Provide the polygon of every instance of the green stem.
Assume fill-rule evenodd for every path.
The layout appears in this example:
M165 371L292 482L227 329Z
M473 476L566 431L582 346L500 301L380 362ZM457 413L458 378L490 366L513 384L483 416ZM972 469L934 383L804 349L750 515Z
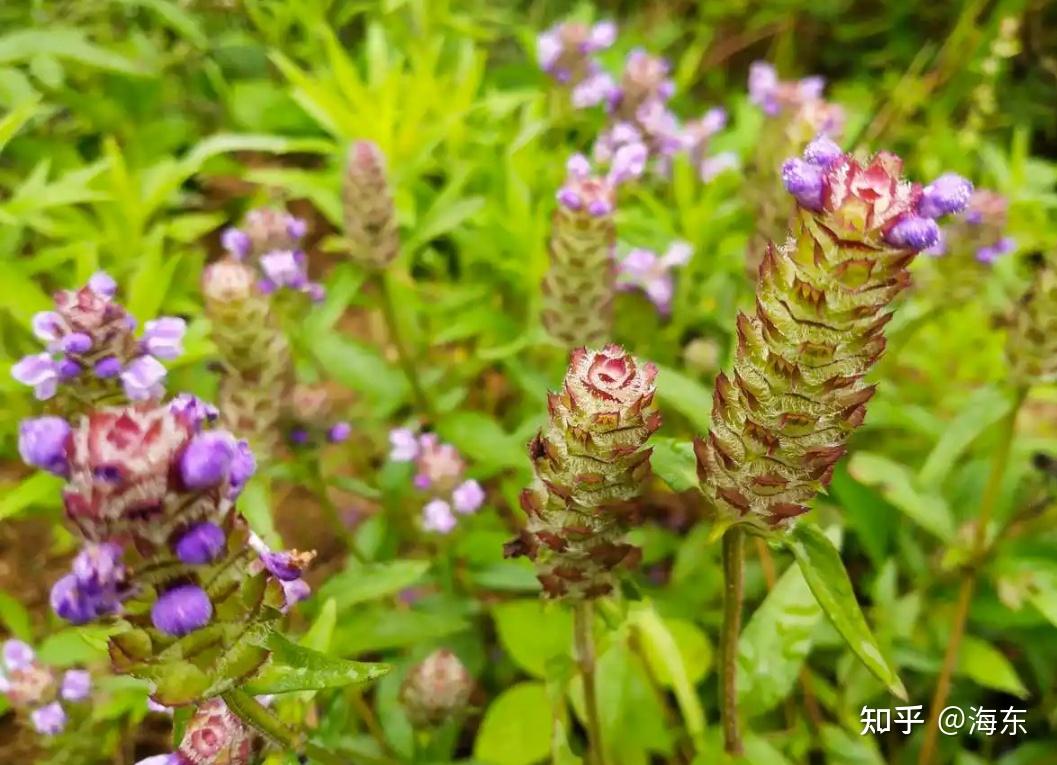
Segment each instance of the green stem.
M420 412L434 422L436 418L432 403L426 394L419 377L414 358L402 333L393 296L394 284L390 269L378 274L377 283L380 295L382 312L392 341L396 349L400 365L410 385L416 405Z
M347 765L351 762L360 762L371 765L389 762L386 760L357 754L355 757L335 753L314 744L302 733L291 730L270 710L261 704L253 697L241 690L231 690L221 696L230 710L246 724L254 729L274 745L289 753L305 758L304 762L315 762L321 765Z
M742 754L743 748L739 727L737 704L737 670L738 640L740 632L743 591L743 570L744 556L743 543L744 531L735 524L724 533L722 543L722 553L724 577L724 610L720 649L721 657L720 705L725 751L736 756Z
M603 746L597 696L595 648L593 633L594 612L591 600L581 600L574 605L574 643L582 680L589 751L585 760L594 765L605 765L605 756Z
M983 493L968 566L961 582L950 635L931 703L929 720L925 730L925 739L918 758L918 765L930 765L934 758L938 742L938 719L947 702L954 672L957 666L960 646L965 633L981 563L988 546L987 531L996 507L1009 461L1015 430L1016 420L1028 392L1026 388L1019 388L1016 392L1012 407L1002 423L999 444L993 455L989 477Z

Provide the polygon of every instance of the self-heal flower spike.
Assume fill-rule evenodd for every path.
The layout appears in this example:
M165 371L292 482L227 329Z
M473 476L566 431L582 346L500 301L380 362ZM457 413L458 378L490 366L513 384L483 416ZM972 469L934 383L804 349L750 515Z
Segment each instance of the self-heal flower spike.
M232 713L221 699L214 698L199 704L187 724L178 751L168 754L158 755L139 761L136 765L249 765L253 759L255 734L236 716Z
M117 285L106 274L95 274L85 288L56 292L54 310L38 313L33 320L34 334L47 344L47 352L24 357L11 371L16 380L34 387L36 398L49 399L58 395L57 411L80 411L87 406L130 400L158 399L162 395L166 369L157 359L172 359L180 354L185 321L174 317L163 317L148 322L141 338L135 339L136 322L121 305L113 300Z
M453 652L447 649L438 649L410 669L402 685L399 698L409 720L415 728L429 728L437 726L456 717L466 709L475 683L463 664Z
M385 158L378 146L370 141L358 140L350 148L342 188L342 198L345 232L350 248L349 255L354 262L369 270L381 270L394 261L399 254L400 244L396 215L391 189L387 175Z
M646 439L660 426L660 415L654 405L656 368L650 363L642 364L617 345L609 345L600 350L576 349L572 354L562 390L548 396L549 423L528 445L536 476L533 485L521 493L521 503L528 521L521 535L506 546L507 555L527 555L536 562L537 576L547 597L578 599L594 598L612 591L614 567L631 564L638 558L638 550L624 541L624 534L635 519L633 503L650 474L650 449L645 448Z
M583 108L601 103L611 97L616 84L602 70L593 54L610 47L615 42L617 31L616 25L605 20L592 26L574 22L561 23L543 32L537 39L537 57L540 67L558 82L571 88L573 104L576 108Z
M570 346L601 343L607 339L611 331L615 270L613 251L616 234L613 216L615 205L615 185L608 179L592 175L586 158L576 154L569 162L567 181L558 194L558 205L553 215L550 242L551 266L543 281L544 299L542 317L544 327L557 342Z
M908 265L919 252L933 243L935 221L920 214L921 188L901 178L901 159L881 153L864 166L848 155L833 157L821 167L817 155L787 163L782 175L798 203L790 239L781 246L770 245L759 269L754 315L740 314L737 320L738 342L732 374L721 373L715 382L711 433L695 443L701 488L722 519L752 523L764 528L782 527L804 512L817 492L828 484L836 461L844 454L848 437L862 422L874 388L863 380L883 351L890 303L909 283Z
M207 314L211 321L212 337L218 351L223 370L218 400L224 426L249 440L255 450L265 457L272 455L279 446L280 425L292 383L289 344L268 298L258 290L256 271L250 266L231 257L206 266L202 286Z

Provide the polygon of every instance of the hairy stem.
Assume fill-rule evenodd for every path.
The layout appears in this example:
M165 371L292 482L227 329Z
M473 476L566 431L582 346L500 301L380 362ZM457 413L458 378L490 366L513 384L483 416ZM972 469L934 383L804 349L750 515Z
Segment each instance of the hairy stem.
M925 731L925 739L918 758L918 765L931 765L935 756L938 740L938 719L946 704L950 690L953 674L957 666L960 647L966 628L982 559L987 547L987 529L992 519L1008 464L1015 431L1016 419L1028 392L1022 388L1017 390L1012 408L1003 421L998 446L992 457L991 469L983 494L972 546L969 565L961 582L955 608L952 627L942 665L931 702L929 720Z
M582 677L589 750L589 756L585 759L593 765L605 765L605 756L602 743L600 719L598 708L596 681L596 662L593 629L594 614L593 603L589 600L581 600L574 606L574 640L576 655Z
M741 755L743 749L738 720L736 675L737 671L738 640L740 632L743 591L743 568L744 558L743 541L744 531L736 525L729 528L723 535L722 551L724 578L724 613L720 647L721 659L720 705L725 751L731 754Z
M235 689L227 692L222 697L228 708L246 724L254 729L274 745L286 752L295 754L305 763L314 762L320 765L347 765L352 762L360 762L371 765L388 761L361 755L352 757L335 753L311 743L303 733L293 731L288 727L270 710L244 691Z
M402 333L393 296L394 290L394 282L390 271L386 270L378 274L377 282L383 315L388 329L391 341L396 348L400 365L410 385L415 403L420 412L432 421L436 419L432 403L426 394L419 377L414 357Z

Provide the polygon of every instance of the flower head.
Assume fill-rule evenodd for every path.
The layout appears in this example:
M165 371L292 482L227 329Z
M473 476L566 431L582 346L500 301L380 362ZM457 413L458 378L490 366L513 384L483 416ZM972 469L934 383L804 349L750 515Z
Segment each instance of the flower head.
M36 731L43 735L50 736L57 735L65 728L67 721L67 716L61 704L56 700L33 711L30 716L32 724Z
M409 719L416 728L425 728L437 726L459 714L467 707L473 687L473 679L458 657L450 650L440 649L433 652L409 671L401 687L400 700Z
M692 249L686 242L677 242L672 244L663 256L658 256L655 252L639 248L633 249L618 265L618 286L623 289L641 289L662 315L669 315L671 308L671 302L674 292L673 270L687 263L692 255Z
M91 676L89 672L82 670L69 670L63 674L61 686L60 694L63 699L69 701L83 701L89 697L91 690Z

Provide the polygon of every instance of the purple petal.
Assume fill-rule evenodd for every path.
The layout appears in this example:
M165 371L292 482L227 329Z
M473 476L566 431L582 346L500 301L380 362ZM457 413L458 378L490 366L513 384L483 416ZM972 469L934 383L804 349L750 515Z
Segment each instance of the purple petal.
M82 701L89 697L91 690L91 674L86 670L68 670L64 675L62 680L60 693L63 699L70 701Z
M114 279L104 272L100 271L93 275L88 282L88 287L95 293L100 296L108 299L113 297L117 289L117 285Z
M236 441L227 431L209 431L195 435L187 446L180 458L180 473L185 487L194 490L206 489L221 484L228 476L236 452Z
M937 218L964 210L968 203L973 191L973 184L966 179L954 173L945 173L924 188L918 203L918 214L927 218Z
M190 584L185 584L170 590L161 595L151 609L152 622L157 629L169 635L180 636L187 634L204 626L210 621L213 611L213 606L207 595L200 587Z
M457 522L449 504L441 499L435 499L425 505L423 509L423 528L428 531L446 534L453 530Z
M120 375L127 397L133 401L141 401L159 397L163 392L162 382L166 376L166 369L154 356L144 355L132 360Z
M186 331L186 323L183 319L176 317L162 317L145 323L144 333L141 341L146 351L158 359L174 359L183 353L182 341Z
M939 227L933 219L909 215L902 218L885 233L884 238L886 242L893 246L900 248L918 250L924 250L934 245L940 237Z
M485 499L485 493L483 489L476 480L469 479L455 488L452 494L452 503L455 511L462 514L467 514L472 513L479 509Z
M31 647L26 643L17 639L9 639L4 642L2 651L4 666L7 670L12 672L27 668L32 665L35 660L35 653Z
M34 334L37 338L45 342L50 343L58 340L63 327L63 321L61 316L57 313L53 311L42 311L35 314L32 319L32 326Z
M785 162L782 168L782 178L784 186L797 200L801 206L811 210L818 210L822 208L823 180L822 171L817 167L799 158L791 158Z
M65 727L67 720L66 714L59 702L54 701L33 711L30 716L32 725L37 732L46 736L58 735Z
M201 522L191 527L185 531L176 543L173 550L181 561L190 565L200 565L210 563L219 558L226 546L226 539L224 531L214 523L208 522Z
M20 423L18 445L20 455L25 463L60 476L66 476L69 470L66 448L71 429L69 425L64 419L54 416L46 416L38 418L26 419Z
M233 227L227 227L221 235L221 243L223 248L229 253L239 260L245 259L249 254L252 248L252 241L248 234L240 229Z
M97 377L101 379L108 379L116 376L120 374L122 370L122 365L120 360L114 356L109 356L101 359L94 364L94 372Z

